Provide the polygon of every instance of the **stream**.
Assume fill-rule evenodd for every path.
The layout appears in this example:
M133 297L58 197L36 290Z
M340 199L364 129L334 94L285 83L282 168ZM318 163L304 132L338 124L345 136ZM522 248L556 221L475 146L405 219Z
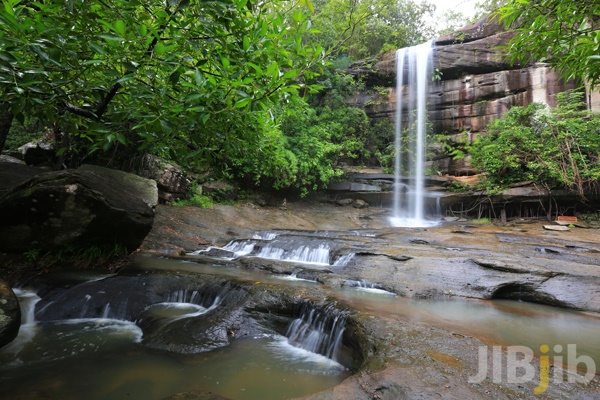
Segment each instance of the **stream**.
M276 241L276 236L234 241L224 248L199 251L184 260L141 256L123 274L95 276L87 272L58 274L37 287L16 289L22 308L23 322L17 340L0 350L0 398L13 399L59 398L64 399L165 399L178 393L215 394L232 399L284 399L304 396L335 386L356 372L357 366L345 361L350 357L339 354L346 316L327 309L309 308L287 321L287 328L280 330L262 328L234 340L229 340L229 345L205 351L165 351L146 337L148 329L165 330L166 336L210 315L222 315L225 304L240 301L230 294L241 289L220 284L220 291L208 295L201 290L177 289L179 282L189 282L188 276L206 276L226 282L240 282L242 288L289 291L301 293L325 286L305 272L342 268L352 259L357 246L342 246L326 237L316 238L314 233L308 242L294 248ZM589 356L600 366L600 319L597 315L513 300L422 300L402 298L369 281L348 279L340 287L326 287L327 294L343 307L371 316L426 325L478 338L489 345L522 345L537 351L542 344L559 345L577 344L577 354ZM280 273L240 267L243 257L283 261L291 273ZM136 290L130 282L143 281L140 293L161 292L160 296L150 297L141 305L135 305ZM154 274L161 283L167 277L175 282L160 292L153 285ZM61 304L75 292L80 300ZM126 289L110 294L105 291L120 285ZM108 302L107 298L120 300Z

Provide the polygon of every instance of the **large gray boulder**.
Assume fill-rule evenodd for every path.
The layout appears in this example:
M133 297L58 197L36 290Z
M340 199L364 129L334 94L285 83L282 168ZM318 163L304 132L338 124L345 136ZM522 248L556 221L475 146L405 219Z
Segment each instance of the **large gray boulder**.
M54 144L44 139L39 139L25 144L18 149L23 159L27 165L40 165L44 164L51 165L55 163L57 158Z
M41 173L8 191L0 200L0 250L8 252L23 252L29 249L50 250L61 246L120 245L131 251L138 247L152 227L155 207L158 199L156 182L120 171L94 166L85 166L75 170L58 171Z
M124 164L123 169L136 175L156 181L158 188L158 193L161 204L167 204L172 202L185 196L190 191L191 180L182 168L157 156L150 154L147 154L134 157Z
M8 191L32 178L36 175L42 172L42 170L38 168L10 161L6 161L6 159L2 159L0 162L0 197Z
M0 348L11 342L17 335L20 327L21 319L21 314L18 301L14 293L8 284L0 279Z

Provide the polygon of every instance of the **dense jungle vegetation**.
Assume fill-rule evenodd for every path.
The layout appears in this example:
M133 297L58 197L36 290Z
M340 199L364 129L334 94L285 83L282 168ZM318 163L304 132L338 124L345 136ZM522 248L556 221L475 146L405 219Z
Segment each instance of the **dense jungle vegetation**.
M58 148L58 167L71 168L90 161L115 166L139 152L150 152L197 172L209 171L213 177L278 188L293 188L304 193L322 187L342 172L342 164L379 165L388 156L393 127L387 122L372 124L363 111L348 104L348 96L363 86L342 71L353 61L373 57L387 50L414 45L464 25L467 19L455 12L446 13L444 24L431 22L434 5L426 1L275 0L271 1L235 0L196 1L192 0L98 0L41 0L37 1L3 0L0 15L0 149L13 149L34 138L43 136ZM508 50L514 60L544 59L554 64L565 76L597 83L600 76L600 34L598 27L599 4L592 0L573 2L562 0L489 0L478 3L479 16L495 10L508 26L523 20ZM560 181L558 174L548 172L537 177ZM495 173L482 162L481 168L489 174ZM502 169L498 179L513 174ZM548 120L563 118L551 112ZM594 172L584 180L597 179ZM499 122L489 131L497 133ZM505 157L498 150L493 156Z

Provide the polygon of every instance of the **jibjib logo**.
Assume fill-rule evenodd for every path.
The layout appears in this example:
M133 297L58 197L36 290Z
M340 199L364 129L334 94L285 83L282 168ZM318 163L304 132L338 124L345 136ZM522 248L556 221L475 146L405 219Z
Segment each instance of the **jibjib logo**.
M480 346L478 356L478 373L468 379L468 383L482 383L488 376L488 366L491 362L492 382L497 383L506 382L512 384L518 384L535 381L536 369L532 363L534 357L534 353L531 348L524 346L506 346L506 357L503 356L502 346L492 346L491 360L488 357L488 346ZM562 366L565 361L568 366L567 371L567 381L571 383L578 382L589 383L596 375L596 366L594 360L586 355L577 355L576 344L568 344L566 351L566 360L563 354L563 345L557 345L553 346L554 356L549 356L550 347L545 344L540 346L539 369L539 385L533 390L536 395L544 394L550 383L550 358L555 366ZM552 379L555 384L565 382L564 375L565 370L561 368L554 368ZM581 375L577 371L580 365L585 366L585 374Z

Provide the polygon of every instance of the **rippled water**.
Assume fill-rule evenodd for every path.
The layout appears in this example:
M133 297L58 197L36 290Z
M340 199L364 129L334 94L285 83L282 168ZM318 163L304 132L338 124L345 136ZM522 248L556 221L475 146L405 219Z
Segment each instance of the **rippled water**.
M140 345L141 330L131 322L103 319L89 319L51 322L37 325L35 334L18 348L5 348L0 351L0 399L161 399L180 392L210 392L234 399L282 399L309 394L333 386L348 376L347 370L339 364L322 356L289 345L286 338L279 336L264 336L236 340L228 347L192 356L181 356L147 350Z
M20 291L19 295L25 308L23 324L19 336L14 342L0 350L0 399L161 399L181 392L210 392L234 399L283 399L307 395L336 385L350 374L344 367L325 357L291 346L285 338L275 335L245 338L233 341L231 346L198 355L186 356L149 350L141 345L142 331L132 322L105 318L91 319L87 318L36 323L27 311L37 300L33 293ZM364 288L345 287L332 290L332 294L347 305L371 314L436 326L480 338L489 344L527 346L536 351L545 343L552 349L559 344L566 349L568 344L576 344L578 355L589 355L600 367L600 318L596 315L517 301L473 301L459 300L437 301L411 300ZM284 281L261 272L245 271L231 267L185 263L171 260L147 259L144 263L147 268L188 270L200 273L218 274L252 281L258 280L289 285L315 285L319 283L300 280ZM196 304L163 302L148 307L144 313L163 318L183 318L204 313L207 309Z
M546 344L552 349L556 344L567 350L567 344L577 344L577 354L590 356L600 368L600 318L596 315L532 303L509 300L480 301L476 300L415 300L374 294L352 288L345 288L335 295L351 306L371 313L389 318L396 318L444 328L479 338L491 345L516 345L529 347L539 356L540 346ZM566 355L549 351L547 355Z

